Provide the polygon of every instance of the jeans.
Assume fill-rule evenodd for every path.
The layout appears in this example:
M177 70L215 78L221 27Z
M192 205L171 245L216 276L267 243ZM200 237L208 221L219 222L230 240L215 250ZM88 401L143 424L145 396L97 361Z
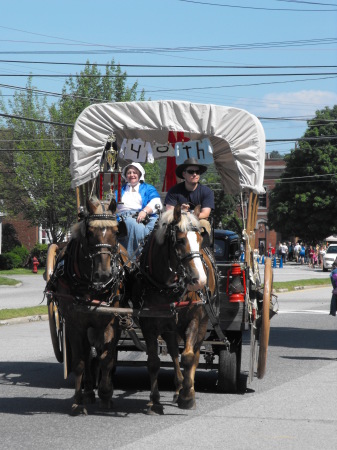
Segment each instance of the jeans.
M150 221L145 225L142 223L138 223L134 217L131 217L139 211L128 211L120 213L120 216L124 219L127 229L128 235L125 237L119 239L119 241L126 249L130 259L134 261L139 254L140 254L139 243L144 240L147 235L152 231L154 227L158 217L158 215L151 216L149 217Z

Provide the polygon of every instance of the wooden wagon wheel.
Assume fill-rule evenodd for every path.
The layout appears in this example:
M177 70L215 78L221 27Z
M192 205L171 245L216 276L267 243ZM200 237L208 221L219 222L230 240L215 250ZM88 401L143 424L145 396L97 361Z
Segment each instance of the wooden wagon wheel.
M59 313L58 308L54 301L51 298L48 302L48 312L49 324L51 339L55 356L58 362L63 363L63 327L61 322ZM48 249L46 267L46 281L48 282L54 270L56 259L57 253L59 248L56 244L52 244Z
M262 319L261 328L259 334L259 349L257 371L257 378L261 379L264 377L266 369L267 353L268 345L269 341L270 323L270 308L272 291L273 277L272 267L270 258L266 258L265 262L264 281L263 299L262 314Z

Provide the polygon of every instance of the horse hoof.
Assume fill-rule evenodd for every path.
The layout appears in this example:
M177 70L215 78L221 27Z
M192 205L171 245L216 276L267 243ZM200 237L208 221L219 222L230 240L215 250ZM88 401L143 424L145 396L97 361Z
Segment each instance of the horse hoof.
M164 415L164 409L163 405L159 404L152 404L151 406L150 404L147 410L147 415Z
M73 404L71 410L71 416L86 415L84 416L88 415L87 409L84 406L84 405Z
M100 403L99 408L102 410L110 411L108 410L112 409L113 405L113 401L112 400L106 401L101 400Z
M83 395L83 403L86 404L94 404L96 400L94 391L90 391L92 392L84 392Z
M187 399L183 399L180 397L178 397L178 407L181 409L189 410L193 410L196 409L196 403L194 398Z

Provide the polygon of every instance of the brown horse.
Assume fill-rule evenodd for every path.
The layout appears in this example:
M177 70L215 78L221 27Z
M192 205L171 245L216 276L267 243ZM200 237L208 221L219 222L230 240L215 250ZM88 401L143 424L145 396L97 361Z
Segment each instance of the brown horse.
M200 225L197 216L201 208L196 209L195 215L182 213L179 205L172 209L162 214L158 226L151 235L143 252L140 263L140 270L142 274L142 295L143 307L150 309L155 317L140 318L140 325L147 345L148 361L148 367L151 383L151 393L148 413L163 414L163 408L160 402L160 397L157 380L160 367L160 360L158 356L158 337L161 336L165 341L173 362L175 373L175 385L176 389L173 401L178 402L179 407L185 409L195 408L194 378L200 355L200 349L206 333L209 318L204 307L205 303L213 305L216 299L216 269L210 252L202 248L202 239ZM181 357L181 364L184 370L184 376L181 372L179 362L179 345L183 341L184 347Z
M71 368L75 378L75 394L72 409L72 414L87 414L84 403L93 403L95 399L94 387L95 383L91 369L92 358L96 356L99 361L100 377L98 388L98 394L103 408L110 408L113 389L111 378L111 373L114 367L119 331L118 322L114 315L104 315L88 310L94 306L120 306L123 296L124 267L127 260L125 249L121 248L117 240L120 228L116 219L116 203L113 199L108 207L94 197L87 200L87 211L79 222L73 227L71 240L67 246L60 254L56 262L54 272L47 284L47 290L52 299L57 305L61 315L65 321L65 333L71 356ZM84 386L84 394L82 390L82 382Z

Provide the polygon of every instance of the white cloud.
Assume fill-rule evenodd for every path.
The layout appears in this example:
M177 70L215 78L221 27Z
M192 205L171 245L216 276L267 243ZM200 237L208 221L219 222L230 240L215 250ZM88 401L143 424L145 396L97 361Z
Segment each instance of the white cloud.
M337 94L329 91L311 90L302 90L297 92L271 93L264 96L261 100L261 105L254 108L254 114L261 116L261 115L278 116L314 116L316 111L317 110L322 109L326 106L332 107L333 105L337 104Z

